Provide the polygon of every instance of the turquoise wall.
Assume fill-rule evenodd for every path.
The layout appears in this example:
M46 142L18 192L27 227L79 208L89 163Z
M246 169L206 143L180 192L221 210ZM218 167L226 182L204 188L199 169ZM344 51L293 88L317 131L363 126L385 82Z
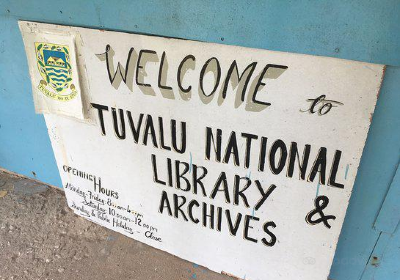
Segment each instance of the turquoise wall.
M369 279L382 280L399 279L400 247L400 234L397 227L400 210L396 207L399 196L400 180L393 180L399 162L400 144L400 0L380 0L358 1L345 0L327 1L270 1L186 1L180 0L166 1L158 0L136 1L102 1L86 0L60 1L0 0L0 166L13 171L57 186L61 184L43 117L35 115L27 64L23 44L17 23L19 19L158 35L274 50L344 58L388 65L383 85L373 119L350 204L331 273L331 278L337 280Z

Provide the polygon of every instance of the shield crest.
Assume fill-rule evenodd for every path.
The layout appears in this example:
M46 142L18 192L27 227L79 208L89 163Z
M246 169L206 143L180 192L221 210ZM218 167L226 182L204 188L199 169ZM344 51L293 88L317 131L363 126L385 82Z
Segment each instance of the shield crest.
M70 59L69 50L68 46L61 45L49 43L35 43L36 55L37 63L39 70L40 74L43 79L42 83L49 86L53 89L59 94L60 94L71 86L71 90L74 85L70 85L72 80L72 71L70 63Z

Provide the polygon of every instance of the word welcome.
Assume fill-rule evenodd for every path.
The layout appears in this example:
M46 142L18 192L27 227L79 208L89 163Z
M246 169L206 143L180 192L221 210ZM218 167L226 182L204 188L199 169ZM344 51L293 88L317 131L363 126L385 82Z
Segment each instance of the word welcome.
M226 73L222 73L220 60L216 57L212 57L199 65L199 63L194 55L189 54L181 58L178 67L174 70L170 70L167 55L165 51L160 54L153 50L143 49L138 52L132 47L128 53L124 68L119 61L115 70L113 59L115 53L110 45L106 45L105 52L96 56L101 60L105 62L109 81L114 88L118 89L122 80L133 93L133 82L144 95L156 96L155 88L157 88L163 97L169 99L175 99L176 92L178 92L182 100L187 101L191 99L193 89L197 89L201 101L205 104L210 103L218 94L218 105L221 105L227 96L229 85L232 91L236 90L235 108L237 108L246 100L245 110L249 111L258 112L267 108L271 103L259 99L258 95L266 84L268 79L277 79L284 72L288 69L288 65L268 64L264 65L256 71L259 62L251 62L240 72L236 60L232 61ZM157 76L157 84L151 84L147 78ZM155 63L159 65L155 73L146 72L150 69L154 71L154 67L148 67ZM168 84L168 76L174 74L173 80L175 84ZM206 78L207 74L212 74L213 78L212 80ZM188 73L191 69L193 73Z

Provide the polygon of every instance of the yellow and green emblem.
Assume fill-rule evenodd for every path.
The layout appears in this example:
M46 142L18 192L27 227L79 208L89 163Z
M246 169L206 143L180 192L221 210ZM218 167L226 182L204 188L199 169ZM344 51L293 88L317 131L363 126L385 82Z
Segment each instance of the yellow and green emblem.
M39 82L38 88L44 95L59 101L68 101L77 96L77 92L72 80L72 70L70 62L70 55L68 46L49 43L35 43L37 64L40 74L43 79Z

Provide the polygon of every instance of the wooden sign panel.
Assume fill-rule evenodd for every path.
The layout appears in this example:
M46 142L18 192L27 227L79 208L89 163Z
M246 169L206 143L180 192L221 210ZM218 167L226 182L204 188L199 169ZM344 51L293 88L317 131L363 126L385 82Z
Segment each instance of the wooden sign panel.
M30 67L34 95L41 98L49 109L45 118L69 206L79 215L130 237L218 272L223 271L244 279L327 279L345 215L383 75L384 66L337 59L123 33L25 22L20 23ZM74 43L56 41L60 36L69 37Z

